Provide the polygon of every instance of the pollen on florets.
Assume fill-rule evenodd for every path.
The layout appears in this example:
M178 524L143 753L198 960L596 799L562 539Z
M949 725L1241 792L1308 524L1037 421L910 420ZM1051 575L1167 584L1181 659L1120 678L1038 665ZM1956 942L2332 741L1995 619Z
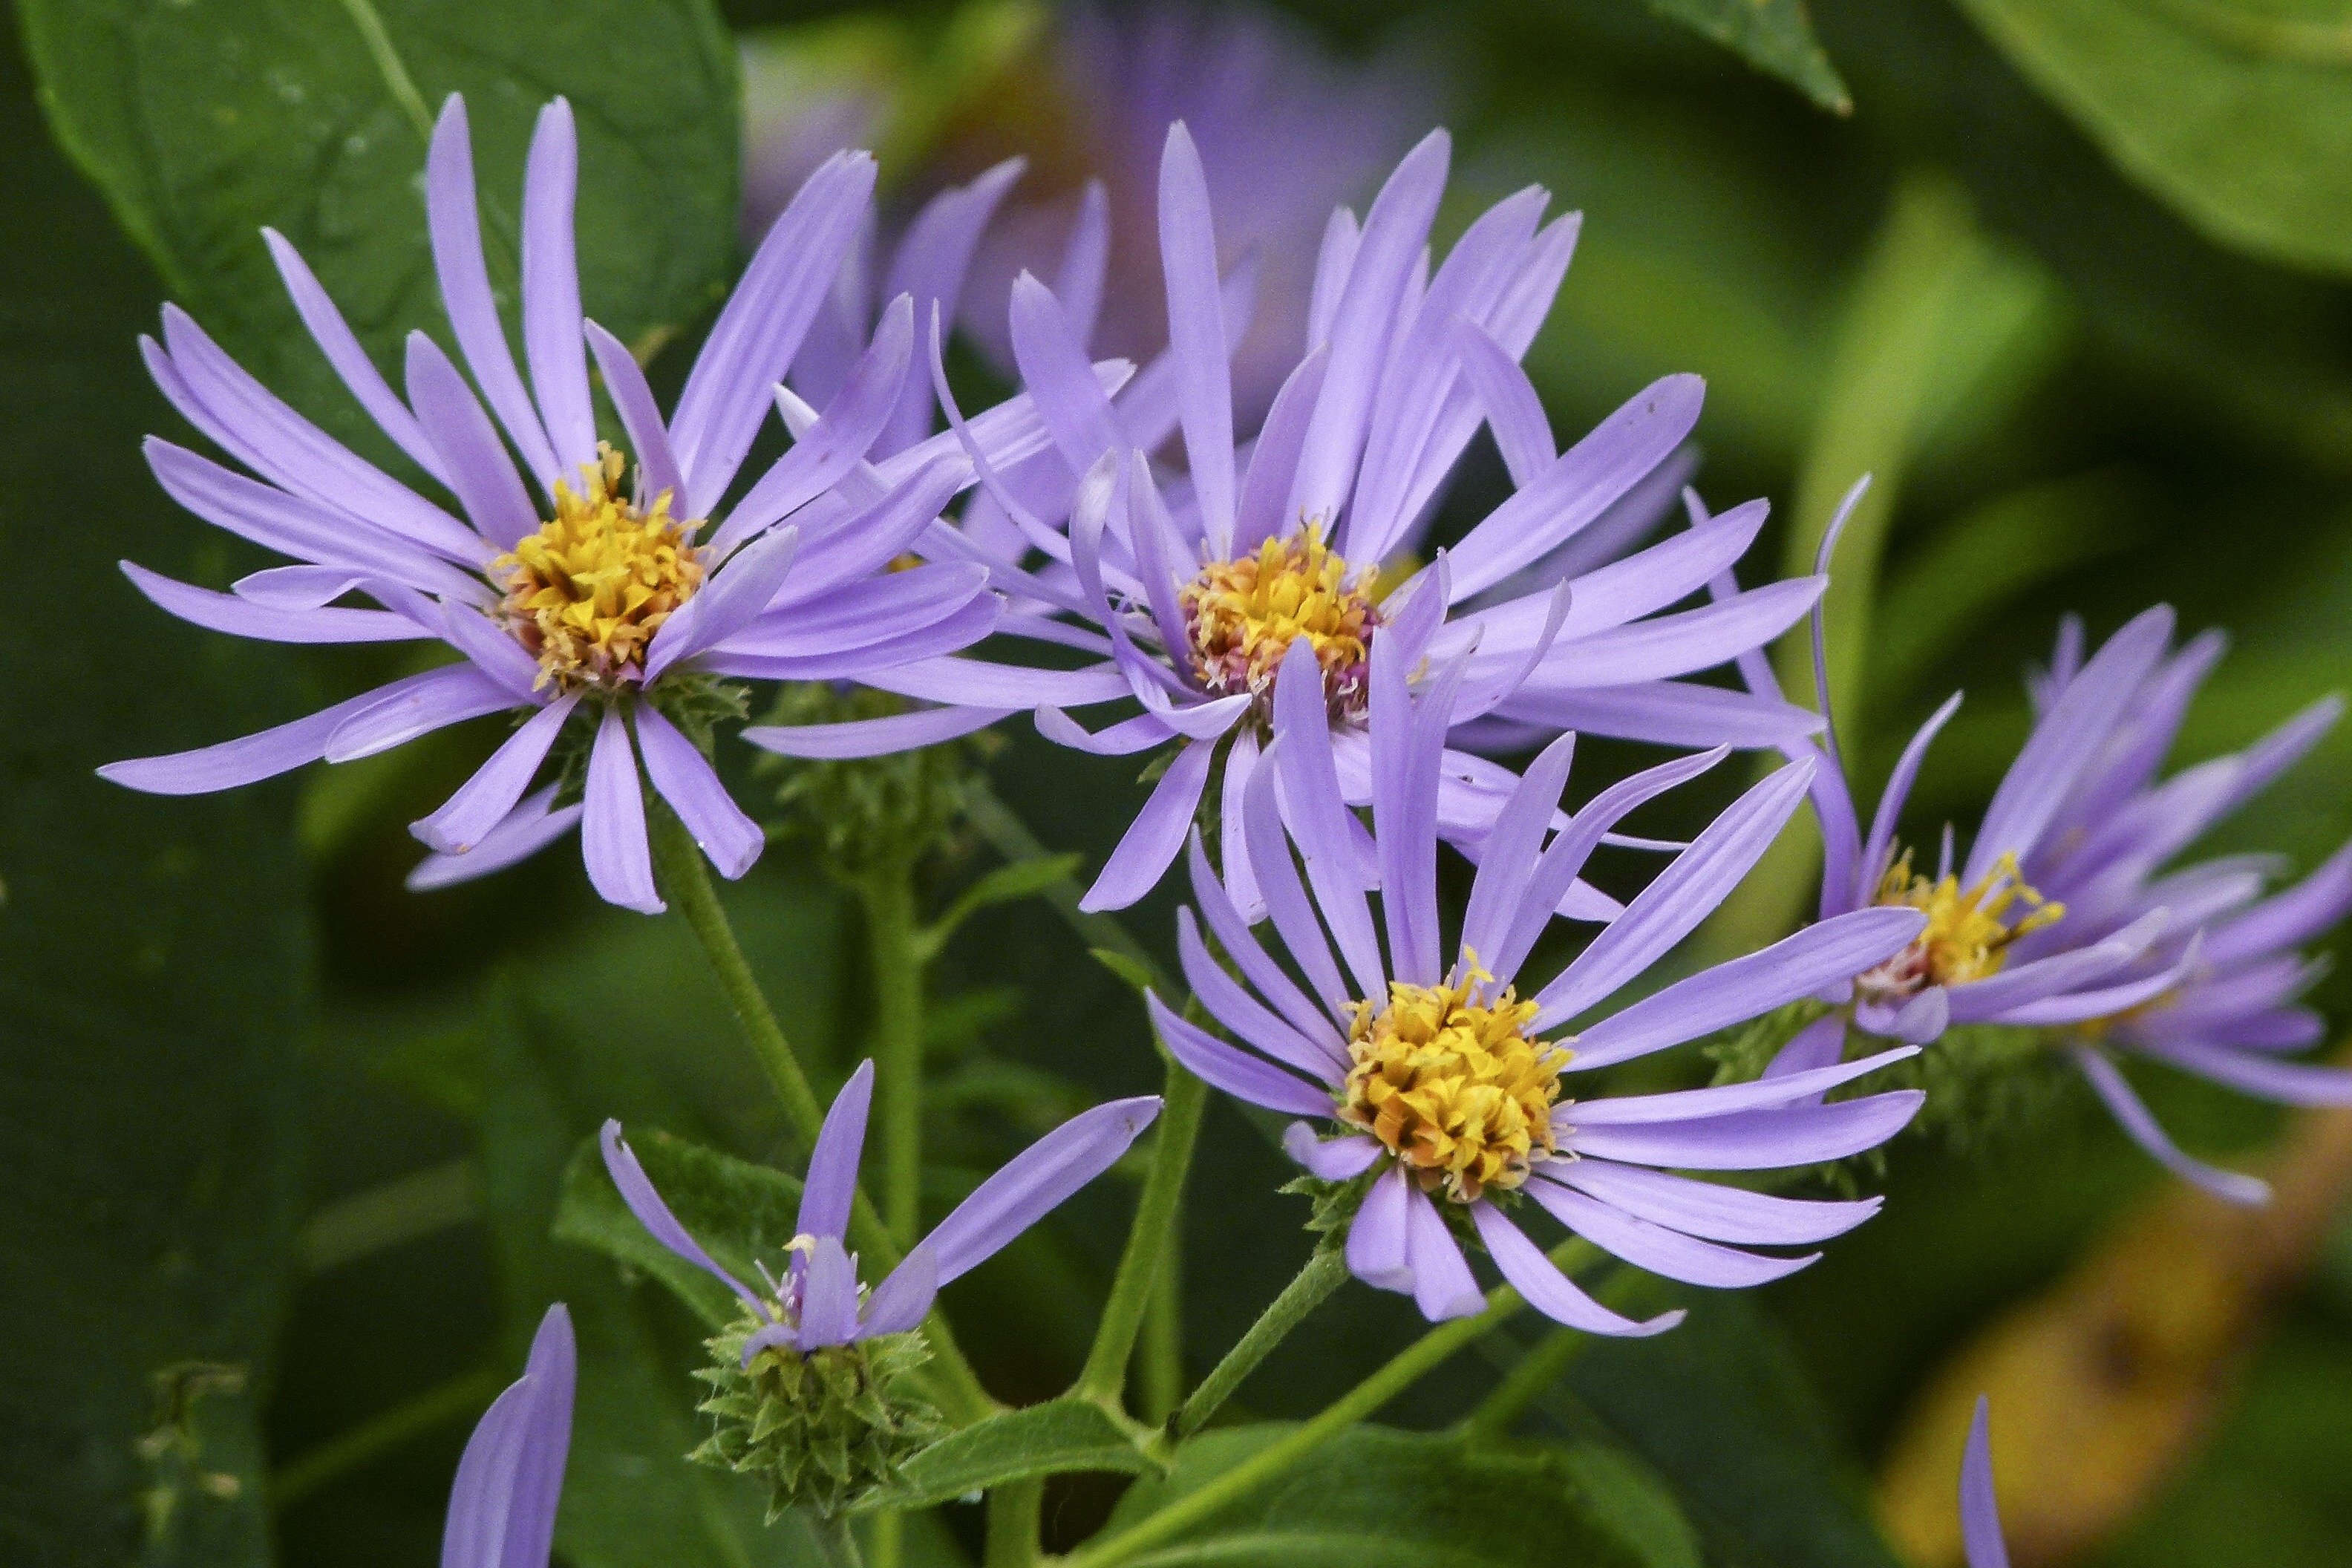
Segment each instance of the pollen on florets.
M1510 987L1491 994L1492 976L1473 966L1452 984L1427 987L1392 981L1385 1006L1359 1001L1349 1037L1350 1069L1343 1085L1339 1120L1370 1133L1431 1192L1440 1188L1457 1202L1475 1202L1486 1191L1516 1189L1536 1163L1555 1154L1552 1110L1570 1051L1561 1045L1528 1038L1526 1032L1540 1008L1533 1000L1520 1001Z
M620 489L626 460L608 445L600 444L600 462L582 465L580 488L556 481L554 516L490 564L491 578L506 590L496 615L541 664L540 685L615 687L641 679L645 647L663 623L699 588L707 570L691 539L700 524L670 517L671 492L665 490L642 508Z
M1987 875L1966 889L1951 873L1934 879L1913 874L1907 850L1887 868L1874 902L1881 906L1915 908L1927 913L1927 924L1909 946L1856 979L1857 991L1873 1001L1899 1001L1931 986L1964 984L1996 975L2006 963L2009 947L2024 935L2057 921L2064 915L2063 904L2049 901L2024 881L2014 854L2004 854Z
M1334 717L1361 717L1367 698L1369 641L1382 618L1377 604L1377 567L1352 575L1345 560L1324 543L1319 528L1311 523L1288 537L1266 540L1255 552L1232 561L1211 563L1178 593L1195 673L1206 689L1222 696L1246 691L1266 705L1277 670L1292 643L1304 636L1314 647Z
M688 1458L759 1479L771 1489L767 1519L772 1523L791 1507L806 1507L827 1518L896 1483L902 1462L945 1432L939 1413L917 1390L915 1377L932 1354L920 1329L803 1352L787 1344L764 1347L744 1364L742 1346L766 1321L746 1309L728 1329L706 1342L713 1362L696 1374L714 1391L698 1408L715 1421L714 1431Z

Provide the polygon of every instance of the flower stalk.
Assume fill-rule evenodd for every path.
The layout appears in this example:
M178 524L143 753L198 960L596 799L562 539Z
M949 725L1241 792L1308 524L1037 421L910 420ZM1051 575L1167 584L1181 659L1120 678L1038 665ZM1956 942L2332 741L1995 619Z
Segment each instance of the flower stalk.
M900 857L878 863L857 885L866 915L876 995L875 1049L878 1072L877 1087L883 1153L881 1204L883 1216L898 1244L909 1247L919 1232L924 966L915 910L912 864Z
M1186 1437L1198 1431L1278 1345L1349 1278L1344 1256L1337 1249L1320 1247L1206 1377L1176 1414L1173 1430L1178 1438Z
M1067 1568L1109 1568L1131 1560L1255 1493L1352 1425L1370 1415L1459 1351L1511 1319L1526 1303L1516 1289L1502 1284L1487 1293L1484 1310L1434 1326L1339 1399L1277 1441L1120 1532L1089 1545L1064 1559ZM1572 1237L1550 1253L1553 1263L1566 1268L1591 1255L1590 1245Z
M1162 1110L1150 1163L1135 1216L1076 1393L1114 1410L1121 1408L1128 1367L1161 1266L1172 1263L1175 1226L1206 1098L1206 1085L1171 1058L1167 1064Z

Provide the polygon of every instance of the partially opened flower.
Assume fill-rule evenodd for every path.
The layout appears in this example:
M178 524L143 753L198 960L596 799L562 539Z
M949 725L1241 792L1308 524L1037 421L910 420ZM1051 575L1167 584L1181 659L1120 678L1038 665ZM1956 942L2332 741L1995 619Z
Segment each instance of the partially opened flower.
M1591 571L1558 550L1671 463L1698 417L1701 386L1696 376L1662 380L1562 455L1518 362L1549 307L1578 233L1573 216L1544 223L1548 194L1531 186L1472 223L1425 286L1419 268L1448 172L1448 139L1435 132L1400 164L1360 226L1338 214L1322 255L1307 343L1255 441L1238 447L1228 361L1234 326L1201 163L1181 124L1165 144L1159 218L1171 343L1164 378L1150 366L1116 402L1090 372L1080 325L1050 289L1024 275L1011 297L1012 340L1026 385L1053 435L1053 450L1013 473L970 449L984 487L972 510L993 504L1013 521L1018 550L1044 557L1033 573L1001 559L991 578L1014 601L1003 632L1109 655L1109 662L1058 672L943 658L880 677L887 688L992 717L1032 705L1048 739L1104 754L1173 749L1153 795L1087 896L1089 908L1121 908L1151 889L1172 860L1219 762L1228 807L1245 792L1267 728L1271 682L1291 647L1311 647L1321 673L1340 790L1350 805L1369 802L1374 785L1364 727L1370 652L1384 642L1405 642L1408 669L1467 658L1445 720L1450 733L1493 715L1508 745L1572 729L1678 745L1790 743L1819 722L1780 700L1679 680L1752 649L1801 617L1822 588L1819 577L1776 584L1716 605L1664 615L1743 554L1765 520L1762 503ZM1429 568L1384 570L1419 538L1437 492L1482 423L1494 431L1517 491ZM1438 810L1442 832L1475 856L1509 791L1508 772L1458 746L1446 752ZM1255 910L1247 846L1227 809L1223 858L1236 900ZM1135 716L1089 733L1062 710L1125 698L1141 708ZM1181 481L1154 469L1149 455L1178 434L1186 469ZM1605 920L1616 908L1585 889L1564 911ZM932 374L954 426L961 430L933 335ZM1574 577L1523 576L1545 561ZM986 542L968 515L965 549Z
M1157 1096L1112 1101L1081 1112L1024 1150L981 1184L870 1290L859 1279L857 1258L845 1247L875 1075L869 1060L853 1073L830 1107L811 1157L788 1258L755 1289L719 1264L672 1215L613 1121L601 1132L605 1166L629 1209L663 1247L723 1282L743 1305L734 1328L711 1342L724 1362L705 1374L719 1393L702 1408L719 1418L720 1429L694 1457L766 1479L777 1510L803 1502L830 1514L864 1488L888 1483L901 1459L929 1432L931 1414L906 1378L928 1358L928 1348L912 1338L941 1287L982 1263L1113 1164L1159 1113Z
M1673 984L1578 1031L1565 1027L1639 977L1708 914L1760 856L1801 800L1810 767L1796 763L1758 784L1717 819L1557 976L1522 994L1523 967L1568 884L1606 831L1638 805L1714 764L1722 750L1663 764L1606 788L1549 837L1574 743L1564 736L1530 766L1493 826L1450 963L1443 956L1436 891L1438 780L1453 667L1414 698L1399 656L1374 651L1370 695L1379 925L1367 900L1357 825L1336 789L1336 761L1312 655L1300 644L1288 654L1275 693L1275 739L1241 805L1265 905L1303 988L1252 933L1194 839L1192 871L1200 918L1242 978L1219 966L1191 910L1180 914L1180 955L1197 997L1241 1045L1224 1043L1150 999L1160 1036L1188 1068L1240 1099L1297 1117L1285 1145L1312 1174L1332 1182L1368 1181L1345 1239L1350 1270L1376 1287L1409 1292L1432 1320L1475 1311L1482 1300L1456 1232L1474 1233L1507 1280L1551 1318L1598 1333L1654 1332L1674 1320L1628 1321L1586 1296L1524 1231L1528 1201L1607 1253L1675 1279L1724 1288L1762 1283L1812 1260L1752 1249L1822 1241L1867 1218L1877 1203L1803 1200L1727 1187L1670 1173L1796 1167L1877 1146L1911 1118L1922 1097L1907 1090L1822 1104L1817 1094L1916 1053L1912 1047L1762 1082L1675 1092L1575 1099L1574 1078L1713 1033L1843 981L1883 961L1917 935L1923 919L1913 910L1860 910Z
M2263 1183L2195 1161L2172 1144L2110 1058L2115 1049L2137 1054L2267 1099L2303 1104L2352 1104L2352 1072L2285 1058L2321 1038L2322 1020L2296 1000L2320 971L2296 951L2352 910L2352 847L2340 851L2303 882L2264 900L2272 862L2265 857L2226 857L2173 869L2178 855L2302 756L2336 720L2341 704L2332 697L2313 705L2252 746L2158 780L2192 697L2223 650L2211 632L2172 649L2173 612L2161 605L2135 617L2085 660L2080 623L2068 621L2050 670L2033 684L2037 723L1990 802L1966 861L1955 864L1948 832L1933 877L1916 869L1894 836L1899 815L1934 736L1958 706L1957 696L1929 719L1904 751L1865 837L1842 778L1825 769L1817 790L1827 849L1822 914L1881 905L1922 909L1928 924L1910 948L1855 981L1853 1019L1864 1031L1927 1044L1953 1025L1979 1023L2051 1029L2130 1136L2177 1173L2234 1202L2261 1202ZM1834 1058L1835 1037L1821 1036L1792 1066Z
M560 1301L549 1308L535 1335L523 1376L502 1392L478 1421L463 1451L450 1491L441 1560L442 1568L548 1568L569 1447L576 1372L575 1339L567 1310Z
M459 657L291 723L187 753L115 763L103 775L141 791L195 795L251 783L316 760L352 761L478 715L510 711L523 721L478 773L415 831L436 853L413 880L426 886L509 865L580 823L590 877L604 898L640 910L662 908L650 867L638 766L724 874L740 876L761 848L761 830L728 796L691 731L726 706L725 679L837 679L966 646L987 633L999 611L980 568L960 564L885 573L971 474L952 441L900 453L877 498L851 507L832 493L881 432L907 379L913 308L898 301L815 426L719 515L782 374L856 234L875 178L870 158L845 153L819 168L770 232L716 323L667 422L625 347L582 314L572 234L577 158L572 111L561 99L541 112L529 155L522 203L520 315L528 388L500 322L485 265L465 106L452 96L434 132L425 184L436 275L459 352L490 413L443 348L421 331L407 339L405 401L385 381L299 257L277 235L268 237L287 285L321 353L386 436L456 500L453 512L335 442L247 374L176 308L166 308L163 342L142 344L153 377L178 410L255 478L157 438L146 453L165 489L205 521L294 559L214 593L124 563L134 584L171 614L229 634L288 642L440 641ZM600 441L587 361L592 351L630 451ZM982 438L1021 451L1023 410L1010 409ZM554 784L531 787L568 728L586 752L565 752ZM382 607L341 605L354 593Z
M2009 1559L2002 1535L1991 1466L1989 1428L1989 1399L1980 1395L1973 1416L1960 1474L1959 1504L1964 1548L1968 1568L2009 1568Z

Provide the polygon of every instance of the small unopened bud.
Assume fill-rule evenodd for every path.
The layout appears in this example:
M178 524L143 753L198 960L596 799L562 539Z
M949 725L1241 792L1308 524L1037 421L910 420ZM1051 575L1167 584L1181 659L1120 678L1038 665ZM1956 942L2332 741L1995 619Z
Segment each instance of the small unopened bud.
M770 1487L769 1522L795 1506L832 1518L868 1493L895 1484L901 1463L945 1432L939 1413L919 1392L914 1376L932 1354L920 1329L803 1352L788 1345L769 1345L743 1363L743 1345L765 1322L747 1310L730 1328L707 1342L713 1363L697 1373L714 1392L698 1408L716 1422L712 1435L688 1456L693 1460L757 1479Z

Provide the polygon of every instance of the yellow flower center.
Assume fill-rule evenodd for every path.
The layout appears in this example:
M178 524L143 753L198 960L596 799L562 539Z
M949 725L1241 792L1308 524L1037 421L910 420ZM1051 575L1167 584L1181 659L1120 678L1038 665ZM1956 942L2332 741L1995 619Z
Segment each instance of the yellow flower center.
M1350 1032L1350 1059L1339 1118L1370 1133L1413 1173L1425 1191L1443 1187L1454 1201L1475 1202L1486 1189L1516 1189L1534 1164L1555 1151L1550 1114L1570 1052L1562 1046L1527 1038L1525 1031L1540 1009L1535 1001L1519 1001L1510 987L1486 1002L1475 999L1493 977L1474 967L1457 984L1425 987L1393 981L1385 1008L1360 1001Z
M1368 569L1351 583L1347 563L1324 544L1318 529L1312 525L1286 539L1268 539L1254 555L1206 566L1179 595L1196 672L1206 689L1223 696L1244 691L1267 701L1276 672L1292 644L1304 636L1313 647L1323 675L1327 700L1336 715L1360 715L1365 703L1369 637L1381 621L1376 593L1378 568Z
M491 576L507 590L498 616L541 666L541 684L614 687L642 675L644 649L659 627L699 586L707 571L690 539L700 524L670 517L671 494L665 489L645 510L621 494L625 458L608 445L600 444L601 464L583 464L579 491L559 479L555 488L555 516L491 564Z
M1912 907L1927 913L1927 925L1907 948L1858 978L1858 986L1874 999L1899 999L1930 987L1963 984L1990 977L2003 968L2010 945L2026 934L2055 922L2064 915L2064 904L2049 901L2024 881L2014 854L2004 854L1987 875L1965 890L1953 874L1935 880L1912 873L1908 849L1887 870L1874 902L1883 907Z

